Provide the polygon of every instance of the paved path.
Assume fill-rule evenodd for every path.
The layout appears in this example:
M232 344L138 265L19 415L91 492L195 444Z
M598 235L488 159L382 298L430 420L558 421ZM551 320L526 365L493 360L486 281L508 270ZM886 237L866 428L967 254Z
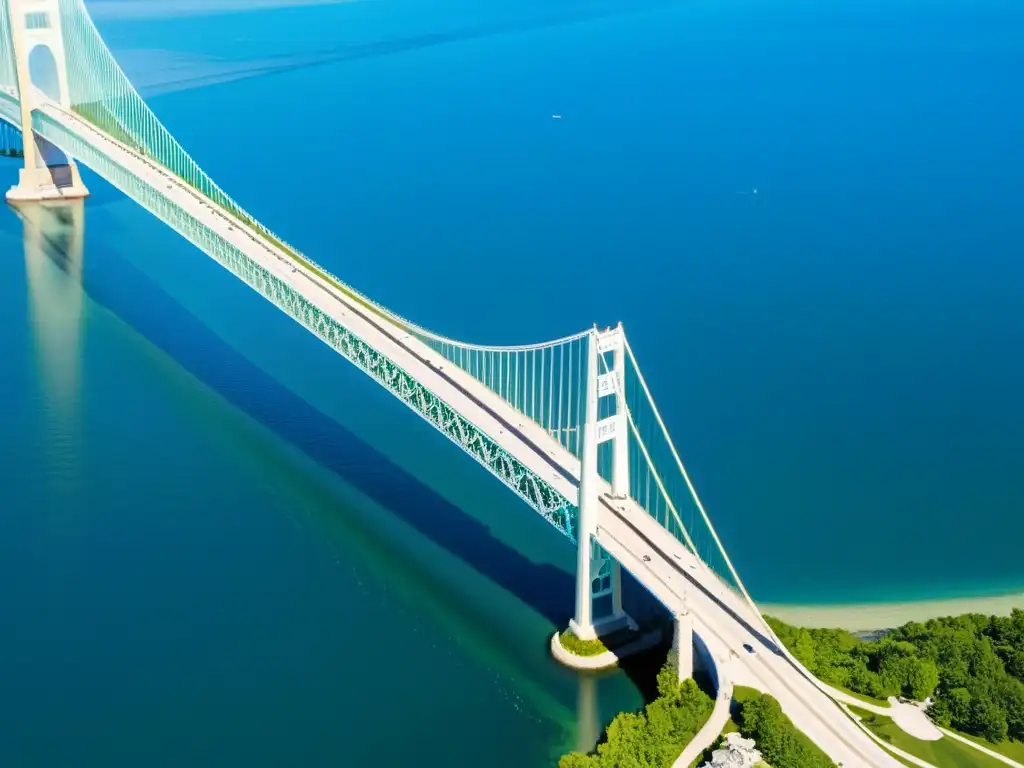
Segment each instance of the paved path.
M904 703L893 697L888 697L889 707L864 701L837 689L830 688L836 699L845 703L873 713L888 717L899 727L911 736L924 741L934 741L946 737L956 740L1010 766L1017 768L1024 768L1023 764L947 729L936 726L926 715L923 703ZM915 757L895 749L901 756L918 765L925 766L929 764Z
M920 740L927 741L934 741L942 738L942 734L938 727L926 716L924 704L903 702L895 697L888 697L888 706L868 702L832 687L828 686L830 694L837 700L860 709L884 716L893 720L895 724L908 734Z
M730 718L730 708L733 692L733 686L725 669L719 668L720 683L713 710L709 719L686 747L681 754L673 764L673 768L687 768L709 748L718 741L723 729Z
M925 741L934 741L942 738L942 733L927 716L923 705L902 702L893 696L888 699L890 706L887 714L893 720L895 724L912 737Z

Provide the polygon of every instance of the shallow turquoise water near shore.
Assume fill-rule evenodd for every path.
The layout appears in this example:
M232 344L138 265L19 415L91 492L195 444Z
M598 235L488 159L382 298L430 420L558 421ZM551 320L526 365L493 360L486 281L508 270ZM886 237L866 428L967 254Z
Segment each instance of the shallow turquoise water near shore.
M101 21L101 28L171 130L220 183L273 229L357 287L420 322L471 341L520 342L621 319L732 557L757 598L788 603L896 600L1020 590L1022 386L1024 122L1014 73L1024 71L1023 12L1012 3L840 4L725 2L434 4L385 1L235 15ZM619 674L588 690L546 658L545 635L570 613L572 553L554 533L425 425L148 215L91 177L81 289L60 248L25 253L18 219L0 216L0 448L5 479L0 490L0 613L12 620L0 643L8 690L0 749L15 765L76 764L390 764L415 758L433 764L544 764L557 749L588 741L616 710L640 704L636 686Z

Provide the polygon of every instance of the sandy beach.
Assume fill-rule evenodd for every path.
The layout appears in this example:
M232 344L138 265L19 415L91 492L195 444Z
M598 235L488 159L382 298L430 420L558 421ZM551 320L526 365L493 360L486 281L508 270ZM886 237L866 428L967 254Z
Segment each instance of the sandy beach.
M797 626L839 628L855 631L868 631L896 627L910 621L920 621L943 616L959 615L972 612L993 615L1008 615L1014 607L1024 609L1024 592L997 596L906 602L849 604L843 605L811 605L759 604L762 612L779 618L786 622Z

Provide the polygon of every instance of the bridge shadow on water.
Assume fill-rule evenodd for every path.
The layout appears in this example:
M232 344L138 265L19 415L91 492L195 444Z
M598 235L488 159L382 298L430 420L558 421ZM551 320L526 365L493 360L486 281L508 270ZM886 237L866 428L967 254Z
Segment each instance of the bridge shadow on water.
M546 563L536 563L496 537L487 526L427 486L330 417L322 413L238 352L139 270L117 255L109 260L98 277L85 274L81 290L175 360L179 365L251 418L296 447L315 462L385 508L543 616L555 627L565 627L573 611L575 595L574 575ZM621 668L649 703L656 695L656 673L665 660L670 634L662 645L625 661ZM646 625L660 624L671 632L666 610L625 571L623 575L624 605L632 615ZM44 243L45 256L70 277L65 242L42 229L36 233ZM522 515L537 514L523 504ZM451 445L453 460L457 460L457 449ZM38 225L23 218L25 227ZM108 279L115 269L117 279Z
M406 472L388 458L248 360L129 263L118 257L116 280L84 278L82 288L92 300L105 307L170 356L186 370L233 405L407 523L537 611L555 626L564 626L573 611L574 577L549 563L535 563L498 538L485 525ZM64 244L45 234L47 257L66 272ZM524 506L521 514L537 514ZM293 322L282 315L279 322ZM350 364L339 359L338 365Z

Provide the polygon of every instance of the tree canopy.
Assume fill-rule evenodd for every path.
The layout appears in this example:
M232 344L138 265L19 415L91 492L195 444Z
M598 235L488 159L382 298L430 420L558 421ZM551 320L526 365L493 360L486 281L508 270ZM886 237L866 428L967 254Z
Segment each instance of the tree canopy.
M690 679L677 683L675 668L668 662L658 675L658 697L639 713L620 713L607 728L605 739L593 754L572 753L562 756L558 768L669 768L711 715L713 701Z
M933 697L929 715L938 723L999 743L1008 737L1024 742L1024 610L1014 610L1008 618L973 614L908 623L875 641L863 641L842 630L796 628L768 616L771 627L795 657L824 682L877 698L900 696L920 701Z

